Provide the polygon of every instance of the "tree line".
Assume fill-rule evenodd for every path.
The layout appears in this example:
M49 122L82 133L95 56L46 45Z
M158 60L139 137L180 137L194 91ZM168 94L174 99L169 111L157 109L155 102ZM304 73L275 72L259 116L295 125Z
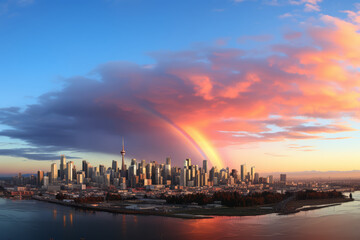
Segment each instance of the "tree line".
M301 191L296 193L296 199L298 200L302 200L319 199L338 198L344 198L344 195L340 192L335 191L337 190L327 192L310 190L305 190L307 191Z
M210 196L202 193L198 193L185 195L173 195L165 197L167 203L172 204L187 204L196 203L199 205L203 205L213 203L216 201L220 201L222 205L230 207L248 207L258 205L268 204L280 202L290 195L289 193L284 194L269 192L255 193L247 195L243 195L236 191L230 192L219 191Z

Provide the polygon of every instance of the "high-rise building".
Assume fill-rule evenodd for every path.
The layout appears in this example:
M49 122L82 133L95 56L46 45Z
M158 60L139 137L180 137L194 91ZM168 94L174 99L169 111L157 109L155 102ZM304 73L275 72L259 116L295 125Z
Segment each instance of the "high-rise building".
M187 170L184 165L184 168L181 169L180 178L180 186L186 186L187 181L186 176L186 172Z
M105 166L103 165L99 165L99 172L100 176L103 176L105 173Z
M89 177L88 174L89 176L88 171L88 164L86 160L83 160L82 163L82 170L85 174L85 178L88 178Z
M69 161L68 163L67 161L67 170L66 179L68 183L72 182L73 180L73 161Z
M167 180L171 180L171 159L172 158L168 157L166 159L166 164L164 168L164 177L165 179L164 178L165 182Z
M269 178L269 184L273 184L274 183L273 176L274 175L270 175Z
M146 165L146 179L152 179L152 163L150 163Z
M282 183L286 183L286 174L280 174L280 182Z
M77 184L83 184L85 175L84 171L79 171L77 174L77 176L76 181L77 179Z
M166 165L171 165L171 159L172 158L168 157L166 159Z
M118 172L118 162L114 160L112 162L112 169L116 172Z
M208 173L208 164L207 160L203 160L203 169L205 173Z
M189 157L187 160L186 158L184 165L187 166L188 169L191 165L191 160Z
M55 183L57 181L58 173L57 167L56 163L52 163L54 164L51 164L51 183Z
M255 167L256 166L252 166L251 168L250 179L252 183L254 181Z
M39 169L37 176L37 184L38 186L42 186L44 182L43 181L44 176L44 172L40 170Z
M47 187L49 184L49 177L48 176L44 176L43 179L43 186Z
M254 176L254 183L259 183L259 173L255 173Z
M60 158L61 156L60 163L60 178L61 180L65 179L65 175L66 175L65 171L66 165L66 159L65 155L61 155Z
M242 164L240 168L240 173L241 181L245 181L246 175L246 164Z

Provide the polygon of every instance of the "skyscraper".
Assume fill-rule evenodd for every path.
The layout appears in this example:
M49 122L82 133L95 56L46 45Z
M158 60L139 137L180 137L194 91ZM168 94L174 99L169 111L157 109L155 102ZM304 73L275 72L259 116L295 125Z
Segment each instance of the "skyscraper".
M168 157L166 159L166 165L171 165L171 159L172 158Z
M61 180L65 179L65 175L66 175L65 171L66 165L66 159L65 155L61 155L60 164L60 178Z
M114 160L112 162L112 168L116 173L118 170L118 162Z
M286 174L280 174L280 182L285 183L286 183Z
M203 169L205 173L208 173L208 164L207 160L203 160Z
M120 152L122 156L122 162L121 175L122 177L126 177L126 172L124 158L125 154L124 145L124 138L122 138L122 151Z
M54 164L51 164L51 183L53 183L57 181L58 173L57 167L56 163L52 163Z
M245 181L246 175L246 164L242 164L241 166L240 173L241 177L241 181Z
M188 168L191 166L191 159L189 158L185 160L184 165L185 166Z
M86 160L83 160L82 163L82 171L86 172L85 173L85 178L88 178L89 177L88 174L89 176L88 171L88 164Z
M73 161L69 161L68 163L67 161L67 170L66 179L68 183L72 182L73 178Z
M172 158L168 157L166 159L165 172L164 170L165 175L164 173L165 180L164 178L165 182L167 180L171 180L171 159Z
M42 186L43 184L44 172L40 170L39 169L37 176L37 184L38 186Z
M251 168L250 179L252 183L254 181L255 167L256 166L252 166Z

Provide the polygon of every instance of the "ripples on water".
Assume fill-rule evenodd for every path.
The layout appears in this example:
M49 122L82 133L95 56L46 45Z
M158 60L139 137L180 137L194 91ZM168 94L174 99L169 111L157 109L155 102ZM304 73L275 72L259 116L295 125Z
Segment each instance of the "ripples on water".
M40 202L31 200L27 201L14 201L0 198L0 240L17 239L52 239L56 240L69 239L84 239L88 240L97 239L169 239L173 240L202 239L310 239L324 240L329 239L360 239L360 201L356 200L337 206L311 211L298 213L294 215L280 216L273 214L262 216L238 217L216 217L212 219L204 219L196 220L169 218L154 216L123 215L101 212L90 212L48 203ZM360 191L352 194L355 199L360 199Z

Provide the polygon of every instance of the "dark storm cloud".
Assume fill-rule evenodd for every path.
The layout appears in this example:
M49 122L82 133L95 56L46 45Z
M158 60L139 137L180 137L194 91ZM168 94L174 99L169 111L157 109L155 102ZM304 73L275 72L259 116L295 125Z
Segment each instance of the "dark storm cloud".
M31 160L59 160L59 155L55 154L47 153L43 153L39 152L39 149L29 148L17 148L13 149L0 149L0 155L15 157L25 158ZM68 159L82 159L78 157L77 157L67 156Z

